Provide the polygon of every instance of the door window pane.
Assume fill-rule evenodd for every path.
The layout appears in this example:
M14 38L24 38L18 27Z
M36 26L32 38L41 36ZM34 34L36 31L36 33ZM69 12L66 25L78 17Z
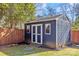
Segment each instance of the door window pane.
M37 35L37 42L40 43L41 43L41 35Z
M33 42L35 42L35 35L33 35Z
M41 26L37 26L37 34L41 34Z
M35 33L35 26L33 26L33 33Z

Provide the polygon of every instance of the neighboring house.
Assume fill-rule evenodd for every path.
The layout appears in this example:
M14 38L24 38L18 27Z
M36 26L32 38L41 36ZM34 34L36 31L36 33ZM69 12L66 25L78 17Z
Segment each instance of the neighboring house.
M46 46L50 48L61 48L65 46L66 44L70 43L70 28L71 30L69 19L65 16L61 14L60 15L45 17L41 18L37 18L36 20L28 22L25 24L25 42L27 43L34 44L32 43L37 44L38 44L42 46Z
M15 27L19 29L24 29L24 23L17 23L19 24Z

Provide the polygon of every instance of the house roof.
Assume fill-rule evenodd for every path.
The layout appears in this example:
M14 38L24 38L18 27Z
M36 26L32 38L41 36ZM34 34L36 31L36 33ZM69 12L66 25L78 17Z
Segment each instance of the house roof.
M40 17L38 18L37 16L36 20L25 22L27 23L31 23L42 22L55 20L59 20L57 18L61 17L62 15L63 17L63 14L59 14L59 15L52 16L44 17Z

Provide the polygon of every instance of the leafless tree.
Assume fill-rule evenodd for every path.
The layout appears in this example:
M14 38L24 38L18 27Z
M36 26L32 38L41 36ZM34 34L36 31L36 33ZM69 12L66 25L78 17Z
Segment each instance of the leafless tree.
M48 13L48 15L52 16L56 15L56 9L51 7L47 7Z
M75 15L75 4L70 5L72 4L63 4L65 5L61 6L61 12L65 15L69 17L70 17L72 23L74 21Z

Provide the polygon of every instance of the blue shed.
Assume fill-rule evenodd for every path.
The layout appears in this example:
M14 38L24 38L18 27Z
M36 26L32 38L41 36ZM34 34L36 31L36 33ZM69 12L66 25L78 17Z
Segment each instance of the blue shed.
M70 23L69 19L65 16L61 14L60 15L52 16L45 17L39 18L36 19L36 20L25 23L25 42L31 44L37 44L43 46L45 46L51 48L61 48L65 46L70 43L70 32L71 26L70 28Z

